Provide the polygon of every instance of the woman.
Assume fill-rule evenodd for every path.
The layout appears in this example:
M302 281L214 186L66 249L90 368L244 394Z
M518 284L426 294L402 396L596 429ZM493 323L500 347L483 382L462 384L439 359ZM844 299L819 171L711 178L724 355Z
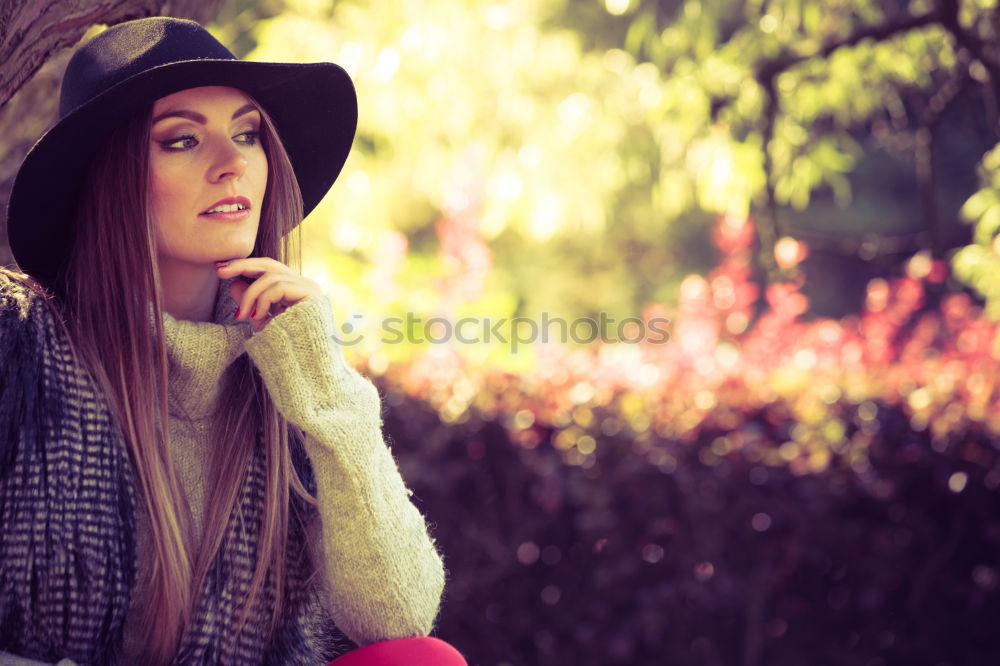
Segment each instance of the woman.
M239 61L196 23L160 17L120 23L78 49L63 78L59 121L33 148L17 173L8 208L8 236L22 274L0 273L0 652L47 663L68 659L81 664L322 664L348 651L335 664L465 664L453 647L426 637L437 613L444 577L441 561L380 434L379 397L373 386L345 364L337 347L331 309L315 284L285 266L288 234L327 192L347 158L356 125L356 100L350 78L333 63L295 65Z

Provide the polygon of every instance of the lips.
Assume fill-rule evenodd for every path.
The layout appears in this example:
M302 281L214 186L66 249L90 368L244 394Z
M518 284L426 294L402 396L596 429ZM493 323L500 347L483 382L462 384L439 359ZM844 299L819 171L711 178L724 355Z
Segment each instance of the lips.
M245 213L250 210L251 204L248 198L240 196L235 196L222 199L216 202L203 211L200 215L231 215Z

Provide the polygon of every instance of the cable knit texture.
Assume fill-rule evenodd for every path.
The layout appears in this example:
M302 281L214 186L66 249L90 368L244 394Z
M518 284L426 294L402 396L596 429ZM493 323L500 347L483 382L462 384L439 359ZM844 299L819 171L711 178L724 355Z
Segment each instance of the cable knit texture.
M375 387L345 363L336 342L332 312L324 297L301 301L273 319L264 330L246 341L246 348L261 374L280 412L305 432L305 446L315 473L323 527L318 560L325 563L334 620L345 633L359 643L428 634L436 614L445 582L442 563L427 533L423 518L409 500L409 494L381 434L380 401Z
M171 443L176 469L191 508L196 544L203 538L210 432L223 371L246 350L259 370L281 414L306 434L304 445L315 474L321 524L311 526L313 560L321 564L322 597L337 626L357 644L429 634L436 616L444 583L443 564L382 437L379 396L373 385L346 364L335 342L332 313L327 299L318 296L299 302L270 321L263 331L251 336L248 325L235 323L221 324L184 321L165 315L164 323L170 370L169 380ZM148 524L143 516L137 521L141 554L148 545ZM135 648L136 628L126 620L126 656ZM143 602L145 582L141 556L139 585L132 609Z

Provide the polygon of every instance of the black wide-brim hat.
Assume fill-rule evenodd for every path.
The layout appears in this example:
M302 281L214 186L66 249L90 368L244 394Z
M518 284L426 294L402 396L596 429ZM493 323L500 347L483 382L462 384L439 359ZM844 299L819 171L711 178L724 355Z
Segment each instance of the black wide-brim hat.
M21 270L51 286L67 261L74 238L74 222L84 174L98 149L114 129L161 97L186 89L203 86L225 86L240 89L252 96L272 118L289 158L302 194L304 215L318 204L338 176L349 153L357 125L357 98L351 79L341 67L332 63L290 64L240 61L198 23L180 19L154 17L121 23L102 32L79 49L70 60L62 83L58 121L31 149L17 172L9 200L7 222L10 247Z

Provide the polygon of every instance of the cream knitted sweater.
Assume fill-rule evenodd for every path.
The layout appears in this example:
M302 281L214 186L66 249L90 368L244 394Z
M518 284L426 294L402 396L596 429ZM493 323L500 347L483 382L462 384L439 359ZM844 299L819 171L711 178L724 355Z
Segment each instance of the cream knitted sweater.
M203 537L211 425L223 371L245 350L259 370L280 413L305 432L305 447L315 472L321 526L313 526L313 549L324 570L317 583L324 586L328 607L339 628L358 644L428 634L436 617L444 583L443 564L426 529L425 521L413 504L392 456L381 435L380 401L375 387L346 364L336 343L333 317L326 298L309 298L287 309L254 335L245 324L196 323L165 316L164 324L170 370L170 433L175 465L192 513L196 545ZM143 553L148 547L148 521L140 510L137 514L139 578L125 629L125 657L136 654L137 628L129 622L145 595Z

